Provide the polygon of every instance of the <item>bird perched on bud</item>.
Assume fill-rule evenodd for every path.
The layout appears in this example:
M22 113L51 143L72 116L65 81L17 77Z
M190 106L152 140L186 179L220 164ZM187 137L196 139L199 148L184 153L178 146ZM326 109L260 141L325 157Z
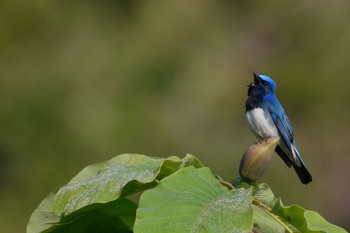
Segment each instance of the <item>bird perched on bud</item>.
M248 98L246 102L246 115L250 129L257 138L261 140L273 137L279 137L281 138L275 150L284 161L288 167L294 166L293 167L302 183L306 184L312 181L312 177L304 163L298 150L295 142L292 128L289 120L282 106L275 95L275 90L276 86L273 80L267 76L254 74L254 82L248 85Z

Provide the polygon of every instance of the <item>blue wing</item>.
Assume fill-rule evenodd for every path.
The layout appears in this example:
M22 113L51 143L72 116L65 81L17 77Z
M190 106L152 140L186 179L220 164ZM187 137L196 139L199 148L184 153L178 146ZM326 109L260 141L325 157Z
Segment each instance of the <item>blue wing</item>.
M270 114L273 121L276 126L283 141L285 146L285 148L279 144L276 148L276 151L284 161L289 167L292 165L303 184L306 184L312 181L312 177L305 165L300 155L295 142L291 124L282 106L278 100L275 95L267 93L264 97L263 103L264 107Z
M282 138L290 153L292 154L292 144L296 144L294 142L294 135L292 129L291 124L282 106L278 100L275 96L276 95L266 94L264 98L264 103L266 108L270 114Z

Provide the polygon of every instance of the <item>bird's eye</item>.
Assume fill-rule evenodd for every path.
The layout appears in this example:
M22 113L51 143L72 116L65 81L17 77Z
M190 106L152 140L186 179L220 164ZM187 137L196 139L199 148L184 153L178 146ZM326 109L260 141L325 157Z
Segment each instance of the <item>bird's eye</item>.
M268 86L268 82L265 81L264 84L266 86Z

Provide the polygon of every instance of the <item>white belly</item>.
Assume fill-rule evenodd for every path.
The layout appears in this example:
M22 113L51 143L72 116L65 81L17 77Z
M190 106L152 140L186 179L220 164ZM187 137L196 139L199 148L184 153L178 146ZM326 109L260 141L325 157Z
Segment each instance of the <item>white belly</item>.
M246 116L249 123L250 130L252 131L255 136L259 139L264 139L272 137L278 137L279 135L277 128L269 114L264 114L264 113L263 109L259 108L255 108L255 109L247 111Z

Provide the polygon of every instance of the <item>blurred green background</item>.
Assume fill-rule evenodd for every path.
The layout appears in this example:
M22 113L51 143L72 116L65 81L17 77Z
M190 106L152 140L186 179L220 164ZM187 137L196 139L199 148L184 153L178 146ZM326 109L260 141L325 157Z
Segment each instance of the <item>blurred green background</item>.
M238 166L243 152L255 139L248 129L245 117L245 105L247 86L252 80L252 71L270 76L277 82L277 94L292 122L300 151L314 178L310 185L302 185L292 169L288 169L277 155L261 181L268 183L277 195L282 197L285 204L299 204L308 209L316 210L329 221L349 230L350 202L349 170L350 96L350 9L347 1L338 0L330 2L315 1L233 1L225 0L163 1L159 0L141 1L132 0L118 1L70 1L19 0L15 1L1 1L0 19L0 225L3 232L23 232L31 213L48 193L64 184L85 166L108 159L121 153L132 152L155 156L184 156L187 152L196 155L217 174L228 180L238 175Z

